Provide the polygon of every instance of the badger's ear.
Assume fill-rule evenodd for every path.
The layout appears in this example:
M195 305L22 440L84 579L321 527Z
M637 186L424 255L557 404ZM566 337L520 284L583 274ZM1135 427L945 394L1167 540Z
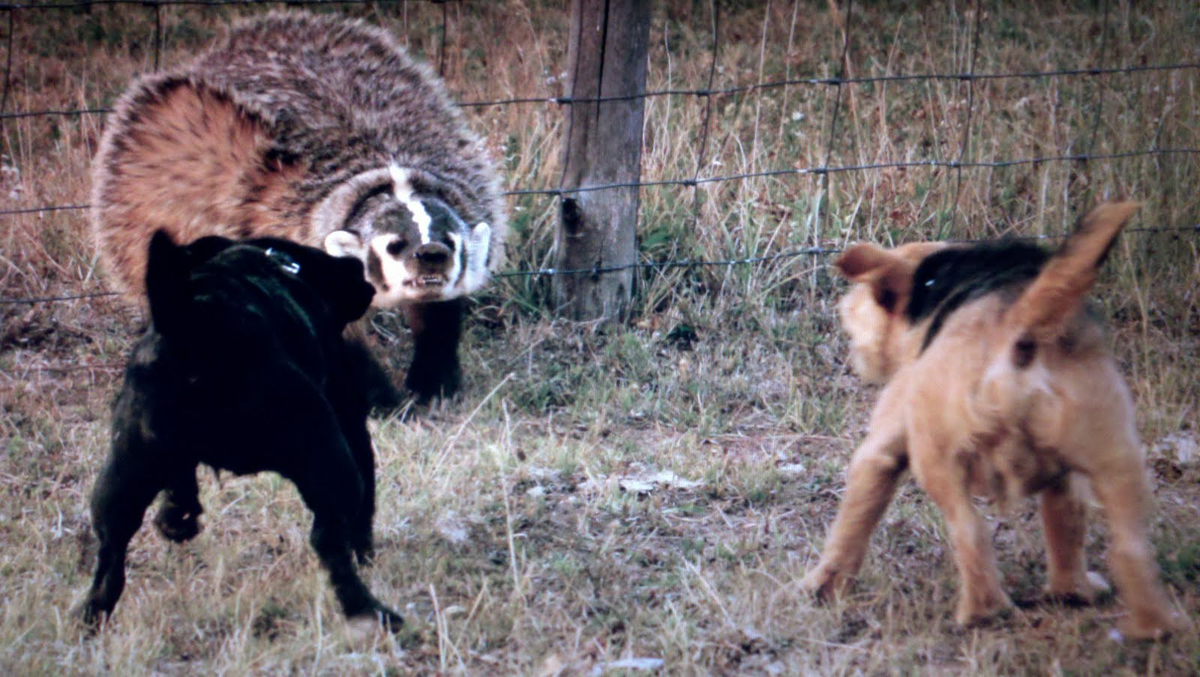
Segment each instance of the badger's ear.
M464 293L472 293L482 287L488 279L488 260L491 241L491 226L486 222L481 222L472 228L465 243L465 255L466 267L461 278L461 283Z
M325 252L336 257L347 257L361 260L365 258L366 252L364 243L359 235L345 230L335 230L326 236L323 244Z
M837 260L834 265L844 277L853 282L870 285L875 301L890 314L906 307L910 295L915 264L876 245L866 243L855 245L847 249Z
M187 307L190 303L190 257L183 247L176 245L166 231L160 229L155 232L149 244L145 283L152 322L157 330L164 335L168 335L180 328L187 313Z

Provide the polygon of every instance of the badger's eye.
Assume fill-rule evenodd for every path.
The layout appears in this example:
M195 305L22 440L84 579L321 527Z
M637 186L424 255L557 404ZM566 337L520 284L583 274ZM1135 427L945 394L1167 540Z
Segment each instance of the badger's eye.
M390 242L386 247L388 254L394 257L398 257L403 251L407 245L406 241L402 239L397 239Z

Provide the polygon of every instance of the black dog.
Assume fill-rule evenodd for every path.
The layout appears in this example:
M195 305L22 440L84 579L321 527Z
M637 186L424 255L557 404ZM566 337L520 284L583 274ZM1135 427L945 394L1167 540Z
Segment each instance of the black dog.
M366 422L369 411L367 388L388 379L363 346L344 340L342 330L366 311L375 290L364 278L361 263L284 240L262 239L240 243L212 236L178 247L161 230L151 239L146 280L152 324L133 349L114 408L111 454L94 487L90 506L100 548L93 584L79 614L91 628L112 611L123 589L126 549L156 494L165 494L154 524L163 536L179 543L199 533L198 463L240 474L274 471L293 482L314 516L310 538L347 617L372 617L396 631L403 619L372 596L357 573L351 551L363 562L371 556L374 506L374 454Z

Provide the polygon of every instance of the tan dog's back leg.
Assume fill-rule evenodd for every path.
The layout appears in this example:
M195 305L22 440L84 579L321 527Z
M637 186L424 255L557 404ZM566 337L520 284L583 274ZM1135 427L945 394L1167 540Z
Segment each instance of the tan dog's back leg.
M956 564L961 581L961 589L955 618L960 625L969 626L985 620L1011 607L1011 602L1001 586L990 534L985 523L971 501L967 470L957 457L926 432L927 428L914 426L908 435L914 475L941 510L949 528Z
M1111 454L1111 461L1091 478L1095 491L1107 517L1110 532L1109 561L1121 598L1128 609L1128 615L1120 624L1121 631L1128 637L1139 639L1159 638L1169 633L1174 625L1170 604L1159 580L1158 570L1145 528L1150 498L1139 453L1126 453L1121 455Z
M893 496L899 479L906 467L903 432L899 410L888 410L886 403L897 398L888 396L893 389L885 389L873 418L889 420L872 422L871 431L853 455L847 473L846 492L830 530L819 564L804 577L801 588L816 594L819 599L826 599L839 593L857 572L863 560L870 536Z
M1047 593L1053 598L1074 603L1091 603L1097 593L1109 588L1100 576L1087 571L1084 556L1084 545L1086 533L1086 505L1080 495L1079 489L1069 476L1044 490L1041 497L1041 513L1047 546L1048 570Z

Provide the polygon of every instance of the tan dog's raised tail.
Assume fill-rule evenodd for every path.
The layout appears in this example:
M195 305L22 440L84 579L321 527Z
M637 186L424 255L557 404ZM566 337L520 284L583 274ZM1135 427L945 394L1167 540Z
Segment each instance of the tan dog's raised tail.
M1087 602L1107 586L1102 578L1087 571L1084 558L1085 506L1077 491L1077 476L1090 480L1109 524L1111 568L1128 613L1120 627L1128 637L1153 638L1165 635L1173 626L1172 611L1161 583L1145 527L1150 500L1131 396L1108 350L1104 329L1084 307L1084 299L1113 240L1139 205L1131 203L1104 204L1088 214L1060 249L1052 255L1034 246L1010 241L958 246L922 242L887 250L866 243L849 248L836 263L841 273L856 284L840 304L842 321L851 338L852 365L865 380L886 384L872 414L868 436L853 455L848 472L847 489L818 565L804 579L801 585L822 597L838 593L860 568L871 533L889 503L904 469L909 468L946 517L962 587L955 620L968 626L1006 610L1012 604L1000 584L990 532L971 501L972 493L1007 501L1040 491L1048 554L1048 591L1052 596Z

